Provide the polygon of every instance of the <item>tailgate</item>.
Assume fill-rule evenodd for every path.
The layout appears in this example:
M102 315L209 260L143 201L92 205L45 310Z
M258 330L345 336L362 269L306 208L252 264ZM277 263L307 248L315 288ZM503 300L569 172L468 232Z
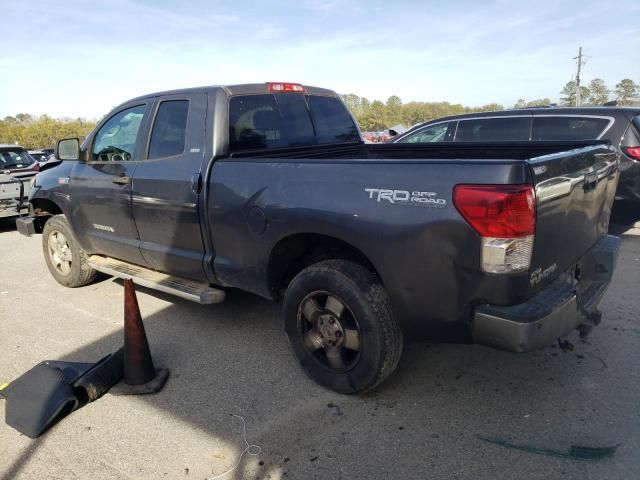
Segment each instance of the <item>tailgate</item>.
M619 175L618 171L619 155L616 150L607 143L531 158L529 162L536 191L537 211L536 232L530 270L530 283L533 290L537 290L551 282L563 272L575 265L607 232L611 210Z
M17 201L20 196L20 183L9 175L5 174L0 174L0 218L9 215L17 214ZM30 180L35 174L31 174L27 176L20 176L19 178L24 182L22 202L26 202L30 188Z

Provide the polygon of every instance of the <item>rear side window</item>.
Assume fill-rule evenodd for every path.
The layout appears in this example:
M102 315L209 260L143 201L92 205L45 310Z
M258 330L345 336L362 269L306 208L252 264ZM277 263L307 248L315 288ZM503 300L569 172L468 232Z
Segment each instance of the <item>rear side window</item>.
M360 138L356 127L343 104L337 98L298 94L284 93L282 94L248 95L231 97L229 107L229 142L231 151L239 151L306 146L347 142L359 142Z
M398 140L398 143L420 143L443 142L447 140L447 131L451 122L445 122L424 128Z
M531 117L505 117L503 118L493 118L461 120L458 125L455 138L455 142L475 142L498 141L529 141Z
M640 116L636 116L626 130L624 134L622 139L621 146L625 149L630 147L634 148L634 152L625 151L626 154L639 161L638 154L639 150L635 150L640 146Z
M156 115L150 141L148 158L153 159L173 156L183 154L185 145L185 137L189 103L187 100L173 100L161 102Z
M602 118L553 116L555 117L533 117L532 140L536 141L567 140L580 140L597 139L604 131L609 124L609 120Z

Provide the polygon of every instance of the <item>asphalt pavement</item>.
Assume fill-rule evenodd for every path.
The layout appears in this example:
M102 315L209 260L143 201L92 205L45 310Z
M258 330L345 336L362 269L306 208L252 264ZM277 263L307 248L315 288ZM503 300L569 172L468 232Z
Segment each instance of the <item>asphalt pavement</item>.
M156 366L170 368L171 375L165 389L156 395L129 397L108 395L73 413L35 441L0 423L0 480L39 479L205 479L231 469L245 446L240 415L245 420L247 441L261 447L260 455L244 455L238 467L221 479L629 479L640 478L640 296L640 225L633 211L613 218L623 225L613 229L624 238L615 278L601 304L603 322L584 342L575 334L569 337L573 350L556 346L525 354L513 354L475 345L437 345L418 343L407 345L397 372L378 391L362 396L344 396L322 389L307 378L297 364L282 331L279 305L239 291L231 291L225 304L201 306L139 287L138 298ZM12 380L45 358L93 362L122 345L123 282L103 276L92 285L76 289L61 288L49 274L42 256L41 237L21 238L9 220L0 222L0 384ZM486 441L482 438L567 453L572 446L603 447L621 444L612 456L598 460L566 458L509 448ZM5 403L0 399L0 417L4 417Z

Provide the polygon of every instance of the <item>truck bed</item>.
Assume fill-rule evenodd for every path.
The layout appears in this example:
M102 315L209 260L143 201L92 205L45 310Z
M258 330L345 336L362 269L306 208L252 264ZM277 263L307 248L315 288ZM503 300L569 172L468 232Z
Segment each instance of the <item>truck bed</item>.
M214 269L222 284L239 285L265 296L276 296L269 288L268 269L269 252L280 242L295 234L332 236L352 245L370 259L390 292L400 317L413 324L461 321L475 304L511 305L523 302L575 265L579 258L605 235L617 180L617 155L606 142L582 142L524 143L445 145L350 145L261 152L218 159L209 173L208 224L214 226L210 232L216 249ZM479 237L452 204L452 191L457 184L527 184L535 186L538 213L531 266L527 272L505 275L493 275L480 271ZM427 192L440 203L411 208L369 197L366 189L384 189L388 191ZM265 232L258 235L245 235L247 218L254 214L265 219ZM598 178L594 184L585 185L585 175Z
M490 143L472 142L461 144L443 143L403 144L366 144L324 145L313 147L270 149L262 151L242 152L231 153L230 158L242 158L255 159L259 158L278 159L295 159L299 160L325 158L336 160L342 159L349 160L367 159L388 160L404 160L408 159L429 160L523 160L550 154L569 151L595 145L606 145L607 141L593 140L586 141L538 142L494 142Z

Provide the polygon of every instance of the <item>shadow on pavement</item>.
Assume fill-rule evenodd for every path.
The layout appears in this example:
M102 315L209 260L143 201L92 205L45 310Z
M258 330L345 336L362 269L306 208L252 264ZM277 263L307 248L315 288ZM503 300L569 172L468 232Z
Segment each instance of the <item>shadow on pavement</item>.
M627 202L623 201L616 201L613 206L610 222L610 232L616 234L620 235L633 228L640 228L640 203Z
M15 231L16 230L16 226L15 221L18 217L10 217L8 218L0 218L0 233L11 231Z
M0 480L13 480L25 466L39 449L44 441L45 437L41 437L32 441L26 449L22 453L5 471Z
M142 312L156 367L170 367L172 374L162 393L136 398L148 405L231 444L243 445L239 425L230 420L229 413L241 414L246 420L249 442L262 446L260 473L247 469L247 455L237 470L223 478L266 478L265 471L295 478L422 478L432 472L451 479L463 461L480 475L513 470L513 461L532 462L540 476L553 477L558 466L571 466L574 474L606 474L616 459L598 463L576 463L513 452L479 442L476 435L513 437L522 442L560 447L574 443L606 445L626 440L624 430L615 430L615 422L624 424L631 412L611 412L608 398L622 393L611 387L608 394L592 386L611 374L596 345L577 342L575 352L564 353L557 348L517 355L476 346L409 344L396 374L374 393L360 396L343 396L322 389L306 378L297 364L281 329L280 306L243 292L230 291L226 303L210 306L195 305L181 300L150 316ZM70 353L63 360L84 361L97 359L123 344L120 331ZM14 476L38 447L36 442L8 471ZM221 474L229 466L229 462L206 466ZM167 299L171 297L138 287L138 291ZM100 399L92 408L100 408Z

